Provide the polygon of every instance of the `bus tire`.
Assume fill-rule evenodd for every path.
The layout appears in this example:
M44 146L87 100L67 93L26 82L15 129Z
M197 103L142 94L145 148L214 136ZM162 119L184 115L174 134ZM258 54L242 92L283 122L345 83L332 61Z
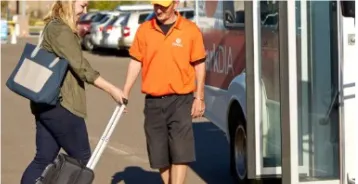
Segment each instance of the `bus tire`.
M230 145L230 168L231 174L235 183L240 184L246 184L250 182L247 177L247 148L246 143L247 145L246 138L247 140L246 131L246 122L243 115L240 105L235 101L231 107L229 115Z

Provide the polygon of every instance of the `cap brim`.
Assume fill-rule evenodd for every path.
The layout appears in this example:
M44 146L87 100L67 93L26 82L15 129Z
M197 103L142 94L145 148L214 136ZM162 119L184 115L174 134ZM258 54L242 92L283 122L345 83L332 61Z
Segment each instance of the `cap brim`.
M162 1L158 0L159 1L151 1L151 2L153 5L156 4L166 7L170 6L170 5L173 1L166 0Z

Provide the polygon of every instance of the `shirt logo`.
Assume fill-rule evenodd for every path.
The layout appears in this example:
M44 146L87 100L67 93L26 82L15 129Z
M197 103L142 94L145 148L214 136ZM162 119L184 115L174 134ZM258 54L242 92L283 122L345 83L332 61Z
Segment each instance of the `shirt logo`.
M182 40L179 38L178 37L175 41L175 42L172 43L173 46L182 47L183 47Z

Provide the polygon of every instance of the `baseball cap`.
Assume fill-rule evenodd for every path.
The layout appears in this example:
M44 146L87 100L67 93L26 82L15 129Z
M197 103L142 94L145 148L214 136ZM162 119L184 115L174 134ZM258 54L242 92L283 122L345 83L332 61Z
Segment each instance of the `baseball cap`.
M151 2L153 5L156 4L166 7L168 7L171 3L175 1L176 0L151 0Z

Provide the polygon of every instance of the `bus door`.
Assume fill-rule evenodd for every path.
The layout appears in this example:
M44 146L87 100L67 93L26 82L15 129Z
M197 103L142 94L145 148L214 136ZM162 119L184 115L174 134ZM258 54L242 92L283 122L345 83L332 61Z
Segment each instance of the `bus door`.
M349 88L354 91L353 79L357 68L357 62L353 63L352 49L348 46L352 44L352 35L348 34L354 26L352 20L343 18L341 4L336 1L252 1L245 4L245 18L247 109L247 139L249 147L247 157L249 178L273 177L282 177L282 183L291 184L310 182L317 184L338 184L343 181L348 183L346 170L355 170L349 165L346 156L354 162L354 153L352 149L347 149L347 143L353 139L348 137L352 131L358 130L351 122L357 122L357 118L353 114L358 108L354 101L348 102L347 96L354 94ZM351 145L353 149L357 145Z
M341 8L341 15L338 20L338 24L340 41L340 58L342 62L342 84L341 89L343 92L341 97L343 102L342 112L345 116L342 120L342 130L341 134L343 146L342 155L341 159L343 164L342 169L342 179L344 184L354 184L358 174L358 161L357 156L358 152L357 150L358 146L357 142L358 138L357 129L358 131L358 121L357 117L358 101L357 95L358 89L356 86L358 78L357 70L358 66L356 58L357 52L358 50L355 41L355 34L357 29L355 25L357 20L355 18L355 5L354 1L344 1L338 4Z
M278 176L281 174L281 128L280 105L280 69L279 47L280 43L278 22L279 18L279 1L245 1L245 36L246 58L246 72L247 130L247 146L248 144L247 164L248 178L256 178Z
M357 116L354 112L358 107L354 99L354 79L357 75L353 68L357 68L357 63L353 58L353 43L347 39L354 29L354 21L344 16L341 1L288 1L280 4L282 18L280 22L280 39L288 40L280 45L280 62L281 94L287 92L287 95L282 95L281 101L282 139L282 183L296 183L335 184L348 183L347 170L353 172L356 162L354 150L349 147L356 147L352 132L357 129Z

